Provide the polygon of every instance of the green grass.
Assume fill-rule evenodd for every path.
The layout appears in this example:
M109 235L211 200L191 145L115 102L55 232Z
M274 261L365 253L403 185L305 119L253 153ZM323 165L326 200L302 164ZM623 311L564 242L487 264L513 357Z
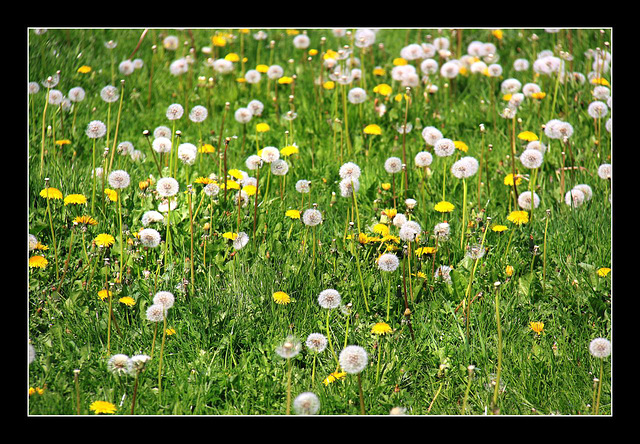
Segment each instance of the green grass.
M194 222L194 255L191 259L190 220L186 194L187 172L194 187L193 210L200 204L203 186L192 180L221 172L216 158L201 154L189 171L180 163L176 177L180 184L179 206L172 214L172 262L158 269L164 247L146 252L135 242L125 245L125 274L121 283L115 282L120 254L117 205L97 191L94 217L99 225L86 229L85 242L90 264L85 261L80 228L75 229L68 270L59 288L46 202L39 194L46 178L65 195L81 192L90 202L80 207L50 200L60 273L67 258L73 217L90 213L92 141L83 132L90 120L107 120L108 108L98 94L107 83L120 87L119 63L134 51L142 29L52 29L39 36L29 31L29 81L40 81L60 70L62 93L81 85L88 97L77 105L75 132L70 132L73 113L48 107L45 124L55 126L56 139L67 138L72 143L54 149L51 132L46 135L43 174L39 175L45 87L30 97L29 129L28 231L49 249L30 253L43 255L49 262L45 269L29 268L28 299L28 334L37 356L28 368L30 387L45 387L44 393L29 396L29 415L76 415L74 373L79 368L80 413L91 414L89 404L100 399L117 405L117 415L130 413L134 377L112 375L105 365L111 354L150 354L155 326L144 317L156 291L167 290L177 295L166 322L176 333L165 338L161 393L157 389L161 324L153 357L139 379L135 413L141 415L283 415L286 410L286 362L275 353L276 346L290 333L304 341L311 332L325 333L326 312L316 302L320 291L334 287L353 308L348 318L338 310L332 311L330 327L336 354L348 343L365 347L370 361L362 376L366 414L386 415L395 406L405 407L408 414L460 415L471 363L475 368L465 414L491 414L492 380L497 370L497 332L494 282L499 281L503 352L499 414L591 414L594 381L601 363L589 354L588 345L593 338L611 336L611 276L598 277L597 269L611 266L611 224L610 185L597 176L597 166L610 160L610 135L603 128L600 140L605 158L596 159L594 124L587 112L593 84L561 83L554 113L549 108L556 77L535 80L548 95L539 105L527 98L518 111L515 133L526 130L541 134L540 127L553 117L568 121L575 129L570 140L578 170L565 172L565 192L581 182L592 186L593 198L577 209L567 207L560 186L560 141L553 140L535 184L542 201L531 222L518 227L506 220L514 204L503 177L511 172L511 122L495 114L506 105L499 90L501 80L473 74L456 78L447 88L436 74L440 90L426 101L420 89L413 92L407 120L415 125L406 138L409 185L405 193L419 202L412 216L422 227L421 245L433 246L432 229L444 217L432 208L442 197L442 178L446 174L446 199L457 207L446 219L451 225L451 239L440 247L434 257L412 258L411 326L405 322L401 267L392 274L391 334L378 338L369 330L386 316L386 282L374 262L382 250L378 242L354 246L343 239L353 202L340 196L338 169L349 160L362 168L357 202L362 231L370 235L383 210L393 206L390 192L380 188L392 179L383 168L385 158L402 155L402 137L394 128L404 120L405 103L393 99L405 89L391 79L392 62L404 45L438 35L437 30L380 30L375 42L384 42L384 52L375 45L364 57L368 99L360 108L347 104L352 153L338 130L335 145L331 119L344 119L340 84L332 91L313 86L320 72L321 54L311 57L291 45L292 35L271 28L259 51L251 32L242 38L247 70L260 63L282 65L287 77L295 74L293 130L276 112L265 74L258 85L239 84L240 63L231 75L219 75L206 66L202 46L210 46L215 30L149 30L134 58L143 58L144 66L125 79L122 113L117 141L130 141L147 156L137 163L116 153L113 168L128 171L132 184L121 192L125 242L143 227L139 219L145 211L158 208L153 185L143 192L137 184L158 172L143 131L171 125L164 114L171 103L189 104L175 128L183 132L180 141L198 145L200 136L218 149L218 139L230 137L227 166L249 172L244 162L257 148L295 142L301 152L288 159L290 167L281 201L279 176L270 178L269 200L259 205L257 231L253 237L253 198L243 212L240 229L251 236L247 246L236 252L221 234L236 231L237 213L231 192L225 202L223 189L213 203L206 197ZM460 247L462 183L447 171L454 160L435 157L423 190L421 173L413 165L413 156L426 148L420 133L425 125L438 127L448 139L465 141L470 151L453 155L485 156L480 200L477 195L477 174L468 180L467 221L475 223L466 233L465 244L479 243L485 227L502 223L510 228L504 233L486 232L486 254L478 261L469 292L473 300L469 320L461 304L474 266ZM317 357L315 382L311 380L313 355L304 347L292 360L292 395L312 390L321 400L320 415L360 414L356 375L325 385L321 381L337 368L329 347ZM507 28L500 43L486 30L464 29L462 55L472 40L496 42L505 78L518 78L523 84L533 81L533 71L515 72L511 63L559 43L566 49L569 34ZM586 74L592 69L583 52L602 45L599 29L572 30L573 70ZM162 48L162 37L171 34L196 45L196 61L180 79L169 74L168 65L187 50L181 46L175 54ZM315 202L325 221L316 228L317 256L312 258L313 231L283 215L287 209L308 209ZM242 150L243 129L232 114L253 99L262 100L266 110L247 124L245 146ZM322 29L308 31L313 49L336 50L351 42ZM382 118L375 113L373 86L386 82L394 88ZM110 354L107 349L108 304L96 296L107 280L112 290L115 325L111 325ZM607 358L599 414L610 414L610 368ZM433 281L432 269L442 264L454 267L453 285ZM209 116L200 128L188 119L188 109L198 103L208 108ZM113 234L117 243L104 251L90 244L98 233ZM312 180L311 195L302 202L293 185L300 179ZM288 110L291 85L278 85L279 112ZM217 51L216 59L241 50L240 37ZM282 307L271 300L275 291L285 291L293 302ZM546 211L550 210L546 246L546 276L543 280L543 245ZM382 134L371 139L361 131L370 122L381 126ZM256 141L255 124L266 122L272 128ZM117 115L118 101L111 108L110 146ZM265 192L268 165L260 170L260 195ZM212 89L198 85L199 76L216 78ZM381 379L375 384L377 353L382 349ZM545 322L541 336L528 327L531 321ZM153 93L148 107L148 83L153 63ZM132 308L117 302L125 295L136 300ZM373 76L375 65L386 69L383 77ZM111 53L103 44L111 39L118 43ZM81 65L92 66L89 74L76 73ZM539 37L534 50L529 39L534 31ZM212 228L203 253L207 221ZM506 264L515 267L512 277L505 274ZM101 155L105 140L99 138L97 152ZM365 307L362 284L367 292L369 311ZM530 173L516 160L518 173ZM167 228L157 228L165 242ZM538 245L540 254L533 256L531 246ZM194 279L191 283L190 259L194 264ZM526 143L516 140L518 154ZM401 174L394 181L400 194ZM397 211L406 212L400 197ZM528 190L528 179L518 189Z

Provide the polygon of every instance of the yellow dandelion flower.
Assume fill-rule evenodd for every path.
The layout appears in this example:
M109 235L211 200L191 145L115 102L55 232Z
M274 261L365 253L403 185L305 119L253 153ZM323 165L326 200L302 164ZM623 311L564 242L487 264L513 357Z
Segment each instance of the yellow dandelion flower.
M91 67L87 65L82 65L84 66L80 66L77 70L78 73L85 74L89 73L92 69Z
M377 322L371 329L371 333L373 334L382 335L393 332L392 331L392 329L387 323L383 322Z
M527 211L523 211L515 210L517 211L512 211L507 218L508 220L517 225L519 225L526 224L529 220L528 212Z
M389 96L392 92L393 91L391 86L385 83L381 83L381 84L376 85L373 89L374 92L384 96Z
M369 124L364 128L364 132L365 134L376 135L381 135L382 131L379 125L375 124Z
M77 216L77 217L73 219L73 223L76 224L92 225L93 226L97 225L98 223L95 219L90 216Z
M453 141L455 148L466 153L467 151L468 153L469 148L467 144L461 141Z
M105 289L98 291L98 296L103 302L107 297L111 297L112 296L112 292Z
M80 194L70 194L64 198L64 204L65 206L71 204L85 204L87 203L87 199L84 195Z
M538 140L538 136L534 133L530 131L524 131L519 133L517 137L522 140L524 140L528 142L532 141L536 141Z
M107 188L105 188L104 191L105 194L111 201L116 202L117 200L117 192L114 190Z
M509 265L507 265L505 269L505 274L509 277L513 275L514 270L513 266Z
M224 58L225 60L233 62L238 62L240 59L238 54L234 53L228 53Z
M35 255L29 258L29 267L32 268L39 268L43 269L47 266L48 262L48 260L42 256L38 255Z
M63 146L66 145L71 144L71 141L67 139L62 139L60 140L56 140L55 144L59 146Z
M336 59L338 55L339 54L335 51L330 49L328 50L327 50L323 56L324 61L325 60L330 59Z
M469 69L465 66L461 66L459 70L459 74L464 76L468 76L469 74Z
M597 274L601 277L606 277L611 270L611 268L602 267L597 270Z
M49 187L42 190L41 189L40 195L41 197L49 199L54 199L59 200L63 198L62 192L59 189L51 187Z
M424 273L419 271L416 275L418 277L423 279L427 279L427 275Z
M512 96L512 94L508 93L510 94L506 94L502 96L502 98L504 101L508 101L511 100Z
M396 57L398 58L394 58L392 63L393 63L394 66L403 66L408 64L408 61L405 59L401 57Z
M138 188L142 191L146 190L151 184L149 180L142 180L144 181L139 181L138 186Z
M266 123L258 123L256 126L256 131L259 132L267 132L270 130L270 126Z
M132 297L127 296L119 298L119 302L130 307L131 307L135 305L135 301Z
M35 249L39 250L44 251L48 250L50 248L48 246L44 245L40 242L38 241L35 247Z
M427 254L434 254L437 250L437 248L433 247L420 247L416 249L415 253L419 256Z
M256 70L261 73L267 73L268 69L269 71L269 66L264 64L260 64L256 66Z
M395 209L384 209L381 213L389 218L393 218L397 214L397 210Z
M241 188L239 183L233 180L227 180L226 182L226 186L225 184L220 184L220 188L223 189L227 188L228 189L235 189L240 190Z
M455 206L451 203L447 201L439 201L434 207L435 211L442 213L448 213L454 210Z
M237 233L231 232L226 232L221 236L224 238L231 240L235 240L238 235Z
M287 35L292 36L298 35L301 32L297 29L287 29L286 32Z
M291 301L289 295L284 292L280 291L276 291L278 292L273 293L272 297L275 303L276 303L280 305L286 305L290 303Z
M541 91L542 92L536 92L531 94L531 96L532 98L540 100L545 98L546 97L546 93Z
M102 233L97 236L96 237L93 242L97 245L101 247L109 247L115 244L115 238L111 235L106 233Z
M323 83L323 88L327 90L331 90L335 88L335 82L333 81L327 81Z
M502 40L503 36L503 31L500 29L495 29L491 31L491 33L492 35L499 40Z
M391 188L391 183L382 183L381 186L382 190L387 191Z
M329 375L323 380L323 384L326 386L335 381L344 379L347 375L347 374L348 373L344 372L335 371Z
M300 219L301 215L300 211L298 210L292 209L286 211L285 216L290 218L293 219Z
M240 170L236 169L231 169L227 171L227 174L234 178L238 180L241 180L243 177L242 173Z
M109 402L105 401L94 401L90 406L90 410L94 411L95 414L111 414L115 413L117 409L115 405Z
M401 93L394 95L394 100L397 102L399 102L403 100L409 100L409 96L406 94L399 94Z
M176 334L176 330L173 328L167 328L165 331L168 336L170 336Z
M214 153L216 149L210 144L205 144L199 148L199 152L202 153Z
M299 150L297 146L293 145L289 145L281 149L280 152L281 155L286 157L299 153Z
M207 177L199 177L194 180L195 183L205 185L216 182L212 179Z
M256 186L252 185L247 185L242 188L242 189L248 196L252 196L256 194L257 188Z
M505 176L503 183L508 186L513 186L513 174L507 174L509 175ZM516 175L516 186L521 184L522 180L522 176L518 175Z
M239 83L246 83L246 79L242 77L238 77L237 79L236 77L236 82Z
M373 74L376 76L384 76L386 73L384 69L380 67L375 67L373 71Z
M318 50L316 49L310 49L308 52L309 56L314 56L318 54Z
M225 37L220 35L214 35L212 38L212 43L213 45L219 47L225 47L227 42Z
M497 224L492 227L492 231L497 232L502 232L507 230L508 228L507 226L503 225L502 225Z
M383 242L393 242L397 244L401 243L400 242L400 238L399 237L394 235L389 234L384 236L383 236L381 240Z
M544 328L544 323L542 322L530 322L529 326L530 326L531 329L539 335L541 334Z
M293 78L288 76L283 76L278 79L278 83L281 84L290 84L293 82Z
M600 77L598 78L594 78L590 81L593 85L597 85L610 86L609 82L604 78Z
M386 224L379 223L375 225L374 226L372 230L375 234L380 234L381 236L385 236L389 234L390 229L389 228Z

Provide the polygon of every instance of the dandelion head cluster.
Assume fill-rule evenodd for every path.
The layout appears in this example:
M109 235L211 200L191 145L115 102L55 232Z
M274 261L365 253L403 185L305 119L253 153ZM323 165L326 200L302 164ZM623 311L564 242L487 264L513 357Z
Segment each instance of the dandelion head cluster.
M171 121L180 119L183 115L184 114L184 110L183 106L177 103L176 103L169 105L166 111L166 118Z
M183 143L178 146L178 157L184 164L189 165L193 165L195 162L197 154L197 147L190 143Z
M339 307L341 303L341 295L337 290L333 289L325 289L319 293L318 298L318 302L321 307L325 309L333 309Z
M398 256L392 253L383 253L378 259L378 268L383 271L390 272L395 271L399 265L399 261Z
M146 311L146 319L151 322L162 322L165 318L167 310L163 305L159 304L153 304L148 307Z
M453 269L449 266L445 265L441 265L435 270L434 275L434 279L437 281L442 281L448 284L452 284L452 280L450 274L452 270Z
M611 343L608 339L604 338L595 338L590 342L589 347L589 351L591 355L597 358L602 359L608 357L611 353Z
M319 333L310 333L306 339L305 344L308 349L316 353L320 353L324 351L328 344L328 340L323 334Z
M151 224L151 223L164 222L164 216L160 213L158 211L152 210L151 210L144 212L141 218L141 222L143 226L147 226Z
M310 186L311 182L308 180L301 179L296 182L295 187L296 191L300 193L309 193L310 191Z
M279 356L283 358L288 359L295 357L300 351L302 347L301 343L296 337L292 336L288 336L282 343L277 346L275 351Z
M473 157L469 156L465 156L460 159L452 164L451 171L454 176L459 179L464 179L468 178L472 176L478 171L479 165L478 161Z
M600 178L604 180L611 179L612 175L612 165L608 163L603 163L605 164L601 164L598 168L597 173Z
M361 175L361 171L360 167L356 164L352 162L346 162L340 167L339 172L339 176L343 179L359 179L360 175Z
M272 162L270 166L271 170L271 173L277 176L282 176L286 175L289 170L289 166L287 162L285 160L281 159L276 159L276 160Z
M197 123L203 122L207 117L208 116L208 112L207 108L201 105L195 105L191 110L189 114L189 118L192 122Z
M179 184L175 178L169 177L163 177L157 181L156 190L160 196L165 197L169 197L173 196L177 194L179 190Z
M115 170L110 173L108 177L108 182L111 187L115 189L123 189L129 186L130 182L130 176L126 171L122 170Z
M155 248L159 245L161 241L161 237L160 233L156 230L152 228L146 228L139 231L138 235L140 242L144 247L151 248Z
M243 232L239 232L235 239L234 239L232 243L233 247L235 250L239 250L246 246L249 241L249 237L247 233Z
M400 158L396 157L391 157L387 158L384 164L384 168L388 174L394 174L398 173L402 171L402 161Z
M518 206L527 212L533 208L538 208L540 203L540 199L538 195L534 192L529 191L525 191L518 195Z
M432 126L428 126L423 129L421 134L427 145L434 146L439 140L443 138L442 132L436 128Z
M103 122L98 120L95 120L88 123L86 130L86 135L90 138L95 139L104 137L106 133L106 126Z
M442 242L448 240L450 233L450 225L446 222L442 222L435 225L434 228L433 232L439 242Z
M124 354L116 354L111 356L107 362L107 367L110 372L117 376L122 375L128 374L129 357Z
M103 87L100 93L100 95L101 99L105 102L110 103L116 102L119 98L119 94L118 90L115 86L111 85L106 85L108 86Z
M565 194L564 200L567 205L573 208L576 208L582 205L585 201L585 195L580 189L573 188Z
M240 107L235 111L234 116L235 120L239 123L244 124L248 123L252 118L254 114L253 113L249 108L245 107Z
M439 157L447 157L453 155L455 151L455 146L454 142L450 139L446 138L439 138L434 144L434 153Z
M312 392L303 392L296 397L293 402L293 408L295 413L299 415L313 415L317 413L320 408L320 401L317 395Z
M270 146L266 146L268 147L263 148L260 155L263 161L267 163L271 163L279 159L280 157L280 152L276 147Z
M415 165L420 168L424 168L430 166L433 160L433 157L430 152L426 151L422 151L417 153L414 159Z
M363 347L355 345L348 345L339 353L339 364L343 371L350 374L357 374L361 372L366 368L368 361L368 355L366 351Z
M523 166L527 168L534 169L538 168L542 165L543 159L543 155L541 151L536 149L525 149L519 158Z
M589 116L595 119L599 119L605 117L608 112L608 107L606 103L602 101L597 100L590 103L587 109Z
M417 222L413 221L408 221L401 225L398 235L401 240L407 242L414 242L421 231L421 227Z

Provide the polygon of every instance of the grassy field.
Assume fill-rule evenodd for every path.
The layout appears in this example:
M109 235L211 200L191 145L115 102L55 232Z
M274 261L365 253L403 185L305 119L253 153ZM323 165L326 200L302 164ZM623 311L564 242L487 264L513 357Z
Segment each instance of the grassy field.
M611 179L606 166L611 164L610 29L382 29L378 30L286 29L28 29L28 81L37 83L28 92L28 295L27 332L34 359L28 361L28 415L280 415L303 413L326 415L610 415L611 407L609 342L600 353L589 347L595 338L611 338ZM544 144L543 154L530 162L521 155L533 140ZM516 197L535 191L539 206L524 209ZM316 353L305 341L314 332L328 340ZM162 309L159 292L170 292L168 308ZM171 152L155 151L163 134ZM202 122L191 113L197 105L206 109ZM305 411L300 393L314 393ZM450 230L446 237L437 234L445 220ZM320 212L321 223L312 221L310 209ZM441 212L441 201L452 203L452 211ZM601 117L594 117L598 103L605 104ZM331 288L340 300L323 298ZM179 188L162 187L172 177ZM415 161L421 151L427 165ZM176 204L167 212L167 198Z

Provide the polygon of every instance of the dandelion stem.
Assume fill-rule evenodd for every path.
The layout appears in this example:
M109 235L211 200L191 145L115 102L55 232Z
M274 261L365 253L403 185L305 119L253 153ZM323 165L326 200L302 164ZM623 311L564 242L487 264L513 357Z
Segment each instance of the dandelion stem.
M465 392L462 406L462 410L461 414L464 415L466 410L467 402L471 384L471 382L473 375L473 366L469 366L468 369L468 379L467 386Z
M364 397L363 395L362 382L361 375L359 372L357 375L358 381L359 393L360 407L361 415L365 415Z
M497 329L498 341L498 358L496 377L492 403L493 405L493 409L496 410L497 408L497 399L499 391L502 366L502 334L500 318L499 301L499 286L496 290L495 302L496 316Z
M603 376L604 360L601 360L600 373L600 378L599 376L597 395L596 401L594 409L594 415L598 415L599 411L599 407L601 394L602 382Z
M326 329L327 337L330 348L331 351L338 366L339 366L339 361L337 356L334 350L333 343L331 339L331 336L329 326L329 322L331 310L329 309L327 310L326 325Z
M287 373L287 392L286 411L286 415L290 415L291 397L291 382L292 368L291 361L290 357L287 361L288 372Z
M117 142L119 127L124 96L124 80L122 80L121 83L120 100L117 117L112 148L111 156L109 164L109 171L111 171L112 166Z
M49 200L49 192L48 179L45 179L45 186L46 194L47 212L49 217L50 227L52 237L52 241L54 248L54 254L56 266L56 280L59 279L59 273L57 247L54 230L53 228L52 217Z
M159 362L158 373L158 389L160 393L161 391L161 384L162 372L163 352L166 335L166 310L163 317L163 332L161 345L160 352Z
M42 135L41 146L40 169L40 177L42 177L44 165L45 138L46 132L46 112L48 107L49 99L49 92L51 88L47 87L47 92L45 98L45 104L43 112L42 125Z
M467 188L466 179L463 178L463 201L462 218L461 233L460 248L462 249L464 246L464 236L466 231L465 222L466 212L467 192Z

